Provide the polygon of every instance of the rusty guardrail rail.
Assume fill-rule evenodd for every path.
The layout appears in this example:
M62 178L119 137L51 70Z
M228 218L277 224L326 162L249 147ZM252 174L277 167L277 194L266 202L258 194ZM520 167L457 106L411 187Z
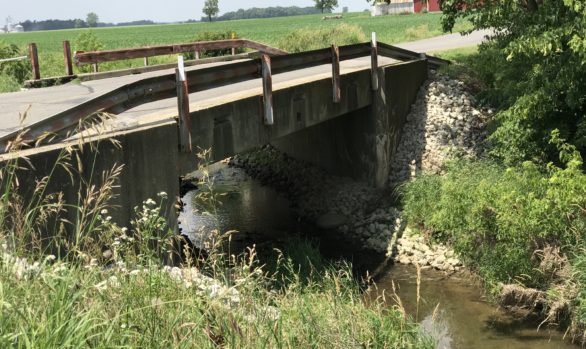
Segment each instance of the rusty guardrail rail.
M101 51L77 51L74 55L74 63L79 66L91 64L94 66L94 71L97 72L97 64L107 62L130 59L145 58L145 66L147 66L149 57L178 54L183 53L195 53L196 58L199 58L199 53L204 50L219 50L232 49L232 55L235 55L235 49L244 48L255 50L267 55L282 55L288 52L261 43L246 39L227 39L229 40L204 41L182 44L167 45L143 47L139 48L122 49Z
M371 55L373 82L377 71L376 56L380 54L387 57L404 61L411 60L426 59L430 68L436 68L441 65L449 64L449 61L425 55L374 41L373 42L336 47L271 57L265 55L257 59L234 63L227 66L218 66L185 72L189 93L201 91L248 80L262 78L263 84L265 123L272 124L272 75L325 64L332 64L334 92L334 101L339 103L339 61L348 60ZM25 142L31 142L47 134L59 135L50 139L54 141L62 139L66 132L76 127L85 118L100 112L118 114L142 104L177 96L177 78L175 72L155 77L147 78L128 84L29 126L22 137ZM0 145L3 151L9 143L23 130L13 132L0 138ZM373 89L378 89L378 84L373 84Z

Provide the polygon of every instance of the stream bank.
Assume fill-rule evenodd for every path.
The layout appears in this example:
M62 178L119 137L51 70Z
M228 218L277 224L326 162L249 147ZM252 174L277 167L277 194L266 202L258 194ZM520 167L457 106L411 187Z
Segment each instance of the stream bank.
M222 231L233 229L239 230L232 234L231 248L234 254L254 244L259 251L266 251L283 246L290 237L300 235L311 238L319 245L321 254L332 260L343 259L353 263L355 274L361 276L367 271L377 271L376 286L368 289L364 295L365 299L385 297L389 307L401 306L409 317L420 323L421 328L436 340L438 349L485 349L497 347L519 349L525 348L552 349L557 348L564 349L577 348L562 339L563 333L545 328L537 331L538 323L514 316L496 307L485 298L479 284L462 268L457 271L441 270L430 265L421 269L420 307L417 307L417 271L412 263L406 264L393 263L386 255L375 250L357 247L362 240L349 240L334 229L322 229L300 218L298 205L290 201L290 196L249 177L242 169L229 167L225 164L220 164L211 175L218 193L223 193L217 213L219 220L211 222L208 215L193 214L193 210L198 206L194 191L184 197L185 208L180 218L184 232L198 241L202 226L209 224ZM374 209L377 214L364 212L366 217L376 217L380 223L386 211ZM412 244L411 252L423 245L428 246L418 235L406 241L419 241L420 245ZM400 299L400 304L394 298L393 286ZM410 253L405 253L396 258L406 257ZM356 182L352 187L360 186ZM398 246L403 246L400 239Z

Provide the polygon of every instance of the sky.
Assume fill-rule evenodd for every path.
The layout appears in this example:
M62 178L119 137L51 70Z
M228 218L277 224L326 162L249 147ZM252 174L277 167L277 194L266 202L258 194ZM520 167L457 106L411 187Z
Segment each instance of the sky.
M92 12L97 13L101 22L124 22L138 20L152 20L158 22L170 22L201 18L204 0L77 0L0 0L0 24L4 24L6 17L11 16L14 23L26 20L65 19L81 18L85 20L87 13ZM220 14L242 8L280 6L294 6L305 7L314 5L314 0L219 0ZM339 0L339 11L344 6L348 6L350 11L361 11L369 7L366 0Z

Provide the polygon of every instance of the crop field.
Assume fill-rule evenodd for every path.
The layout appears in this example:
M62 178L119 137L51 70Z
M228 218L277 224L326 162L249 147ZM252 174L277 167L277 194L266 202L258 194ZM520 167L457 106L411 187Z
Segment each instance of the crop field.
M209 31L232 31L237 33L238 37L250 39L278 47L283 45L283 37L299 29L317 29L338 27L341 23L359 27L368 39L372 31L377 32L378 40L387 43L395 43L416 40L441 35L441 14L418 14L375 17L370 17L369 13L344 13L344 18L339 20L322 20L322 15L314 15L214 22L125 27L97 28L91 30L103 45L103 49L129 48L152 45L191 42L198 33ZM62 50L62 41L69 39L72 43L72 49L76 51L76 38L89 29L63 30L4 34L0 35L0 40L18 45L24 48L28 43L35 42L38 46L42 77L63 75ZM141 65L143 61L114 62L104 66L104 70L116 69ZM155 64L170 60L170 56L150 60ZM468 27L461 22L457 27L458 32Z

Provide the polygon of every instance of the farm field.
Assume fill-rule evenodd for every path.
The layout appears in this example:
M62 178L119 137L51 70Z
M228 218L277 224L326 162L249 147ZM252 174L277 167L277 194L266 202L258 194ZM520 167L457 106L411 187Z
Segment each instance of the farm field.
M250 39L278 47L283 47L282 38L299 29L309 28L313 30L336 27L343 24L359 27L368 39L370 32L377 32L378 40L387 43L395 43L416 40L441 35L441 14L418 14L376 17L371 17L369 13L349 13L340 20L322 20L322 15L314 15L214 22L125 27L97 28L91 30L103 44L104 49L128 48L152 45L180 43L193 41L198 33L209 31L232 31L237 33L238 37ZM68 40L72 41L72 50L78 49L75 42L77 37L89 29L76 29L72 30L45 31L7 34L0 35L0 40L18 45L24 48L28 43L37 42L41 67L41 73L43 77L63 75L62 50L62 41ZM103 70L117 69L143 65L141 60L111 63L104 65ZM161 57L150 60L154 64L170 61L173 57ZM467 25L459 23L455 29L459 31L467 29Z

